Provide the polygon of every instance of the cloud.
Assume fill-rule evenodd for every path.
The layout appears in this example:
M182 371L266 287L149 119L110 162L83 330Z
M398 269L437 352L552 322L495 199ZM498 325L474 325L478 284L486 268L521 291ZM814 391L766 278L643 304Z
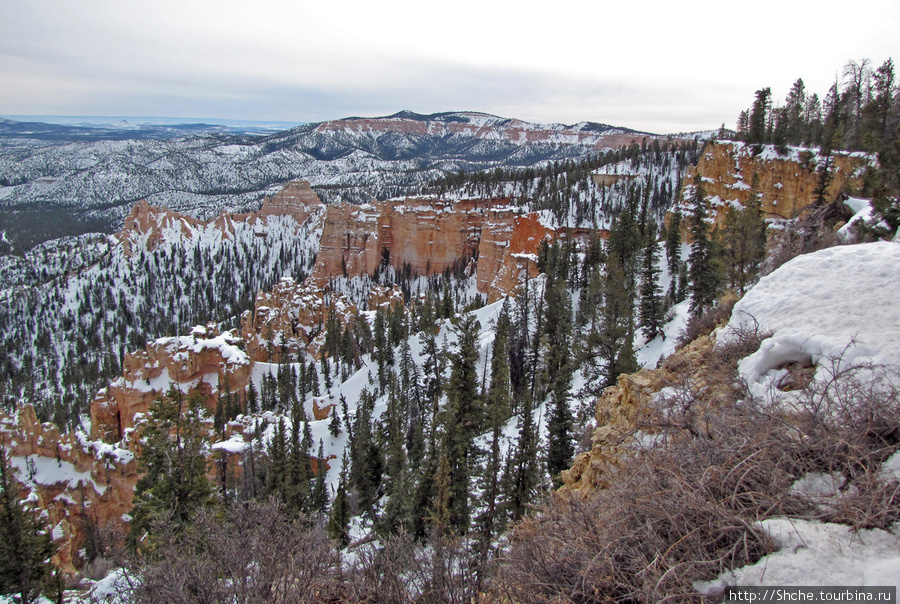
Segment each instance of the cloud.
M252 5L234 0L80 1L33 0L11 5L0 24L0 113L165 115L311 121L350 115L379 115L407 108L423 112L469 109L543 122L592 120L663 133L733 124L739 111L751 103L754 89L770 85L777 100L797 77L803 77L809 90L823 93L847 59L868 56L879 65L895 43L898 17L891 1L860 0L851 12L789 0L761 0L751 7L701 0L678 3L644 0L613 4L561 0L539 10L474 0L459 0L451 5L400 0L312 3L259 0Z

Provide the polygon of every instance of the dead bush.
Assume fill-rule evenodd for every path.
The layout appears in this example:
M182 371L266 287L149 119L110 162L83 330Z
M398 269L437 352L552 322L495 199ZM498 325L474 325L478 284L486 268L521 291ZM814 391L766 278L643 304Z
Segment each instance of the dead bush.
M516 526L501 557L492 596L507 602L635 602L700 601L692 586L695 581L712 579L722 572L752 563L773 550L773 544L755 522L774 516L817 518L858 528L888 528L900 519L900 485L879 475L881 464L900 447L900 399L896 371L847 364L836 358L799 392L762 399L753 398L736 373L736 362L757 349L766 334L754 325L712 350L700 375L679 374L680 380L654 399L654 409L640 431L656 435L653 444L632 454L608 489L594 492L590 497L572 496L551 501L539 512ZM792 488L798 479L813 471L845 476L843 491L826 506Z
M716 305L699 315L691 315L683 332L679 335L678 342L678 347L682 347L693 341L701 336L708 335L717 327L727 322L731 315L732 310L737 299L732 293L721 298Z
M177 535L162 535L159 548L128 565L130 574L141 579L134 582L128 595L132 601L146 603L197 602L292 603L342 601L340 557L322 530L300 519L289 518L279 504L249 502L228 507L221 518L212 510L201 510L189 529Z

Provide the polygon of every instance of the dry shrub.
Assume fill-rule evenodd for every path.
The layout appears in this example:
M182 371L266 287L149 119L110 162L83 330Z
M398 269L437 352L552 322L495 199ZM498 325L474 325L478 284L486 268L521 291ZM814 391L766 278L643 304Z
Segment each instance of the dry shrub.
M401 534L384 538L380 543L370 543L354 552L355 560L346 576L345 601L378 604L405 604L411 602L426 604L469 604L477 595L478 578L474 564L476 555L468 549L462 539L450 537L439 538L435 535L430 536L425 547L408 534Z
M340 558L331 542L320 528L311 526L303 520L289 517L279 504L249 502L228 507L221 518L212 510L201 510L188 530L177 535L161 535L159 547L139 561L135 560L129 566L130 575L141 578L131 586L130 600L143 603L200 602L293 603L343 601Z
M683 347L701 336L708 335L719 326L725 324L729 319L737 299L733 294L727 294L720 299L715 306L698 315L691 315L684 330L679 336L678 343L678 347Z
M700 601L692 586L695 581L713 579L723 571L751 564L774 549L772 542L754 523L772 516L818 518L859 528L887 528L900 519L900 486L879 476L880 464L900 447L900 403L894 375L874 367L848 366L835 358L828 379L819 379L791 398L791 408L778 398L755 400L737 377L736 362L757 348L765 335L753 327L712 352L700 384L688 375L655 400L655 413L641 429L658 435L653 447L637 450L609 487L586 498L576 495L555 500L514 528L501 560L492 593L499 602L635 602ZM839 473L847 478L843 493L825 508L791 488L795 481L810 472Z

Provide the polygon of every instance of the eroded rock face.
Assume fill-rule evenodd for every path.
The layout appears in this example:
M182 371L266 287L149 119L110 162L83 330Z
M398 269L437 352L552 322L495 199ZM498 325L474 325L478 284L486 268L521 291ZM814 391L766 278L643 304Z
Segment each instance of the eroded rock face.
M795 218L814 203L821 180L821 171L826 162L826 158L809 149L790 147L786 155L780 156L771 145L755 156L750 146L739 142L716 142L708 145L697 166L688 172L684 180L682 214L689 215L694 176L699 174L716 224L721 225L724 220L725 210L729 204L745 205L753 192L757 193L766 218L783 219ZM830 178L825 193L825 204L835 201L842 192L861 187L864 171L871 159L863 154L836 151L828 161Z
M321 213L324 206L307 181L299 180L288 183L281 191L271 198L265 197L259 212L236 214L221 213L214 221L201 221L186 215L163 208L156 208L142 200L135 205L125 221L123 228L116 236L123 244L126 255L130 256L135 246L142 245L149 251L154 251L166 232L175 232L186 238L192 238L198 231L211 226L220 231L225 238L233 234L235 223L245 222L251 225L267 219L272 216L291 216L297 221L297 229L312 216Z
M0 413L0 445L7 449L10 460L20 481L20 499L31 501L35 509L47 512L47 522L59 551L51 561L71 578L84 563L82 551L91 530L121 536L126 533L136 484L139 477L137 463L131 450L85 439L77 434L62 434L55 425L49 423L39 424L32 406L23 406L13 417Z
M705 368L705 361L713 349L715 341L703 335L675 353L658 369L644 369L634 374L623 374L619 376L617 385L607 388L597 401L595 413L596 427L591 439L592 445L591 451L577 455L571 468L560 473L564 483L561 491L586 494L594 490L608 487L618 471L635 452L635 433L651 415L650 403L652 396L666 387L679 383L690 382L692 388L699 391L707 385L709 380ZM709 389L709 396L715 396L714 389Z
M147 412L151 403L173 385L186 393L201 392L205 397L207 408L214 412L221 387L227 382L230 392L243 392L249 383L252 362L242 348L244 342L232 332L219 333L214 324L195 327L190 336L162 338L148 344L144 350L126 355L123 364L123 375L97 394L91 405L91 438L111 443L119 441L134 424L135 414Z
M340 203L327 209L317 262L310 279L317 287L323 287L331 277L371 274L385 262L398 271L408 270L422 276L437 274L449 269L464 268L473 259L477 259L479 291L488 295L492 301L515 291L523 271L536 275L535 259L540 240L557 237L557 230L540 220L540 214L525 214L506 199L447 201L430 198L381 201L357 207Z
M254 362L280 362L283 354L294 354L301 350L306 350L314 354L322 344L326 320L332 311L345 324L348 317L356 314L356 307L339 294L331 293L308 278L299 284L292 278L285 277L269 292L260 291L257 295L254 311L245 311L242 316L242 336L246 344L247 353Z

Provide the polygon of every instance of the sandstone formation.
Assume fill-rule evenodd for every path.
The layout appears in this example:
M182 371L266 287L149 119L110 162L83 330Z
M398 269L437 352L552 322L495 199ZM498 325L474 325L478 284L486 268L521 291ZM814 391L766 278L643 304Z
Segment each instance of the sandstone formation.
M144 350L126 355L123 364L123 375L97 394L91 405L91 438L111 443L119 441L134 424L135 414L147 412L151 403L173 385L186 393L199 392L203 394L208 408L214 412L220 388L226 381L231 392L243 392L249 383L252 361L242 349L243 341L231 332L219 333L214 324L195 327L190 336L162 338L148 344Z
M130 256L135 245L143 245L150 251L155 250L165 232L177 231L182 237L191 238L201 229L212 226L221 232L223 237L228 237L234 233L234 223L243 222L253 225L260 220L264 221L273 216L287 216L295 218L298 228L312 216L321 213L324 206L307 181L300 180L290 182L278 193L271 198L265 197L258 212L238 214L228 214L223 212L213 221L201 221L186 215L163 208L152 207L144 199L136 204L126 219L123 228L116 236L123 244L126 255Z
M684 180L681 210L684 215L690 214L689 206L693 191L694 175L700 176L716 226L722 224L727 206L731 204L744 205L754 191L758 194L765 217L772 219L795 219L815 202L817 189L821 181L820 173L827 160L814 150L791 147L785 156L779 155L771 145L755 156L750 146L739 142L717 142L708 144L697 166L688 172ZM825 193L826 203L834 202L841 194L861 188L863 173L872 158L860 153L834 152L829 161L830 178ZM687 233L686 223L682 232Z
M137 465L131 450L84 439L82 435L62 434L55 425L49 423L39 424L32 406L23 406L13 417L0 414L0 446L5 447L22 484L20 492L21 498L32 501L36 509L47 512L47 523L52 529L52 539L59 549L52 562L69 577L73 577L84 562L83 553L89 531L97 531L109 535L125 535L132 504L135 486L139 477Z
M586 494L596 489L608 487L619 469L636 451L636 431L646 428L646 421L652 414L650 403L653 396L667 386L685 382L688 375L692 390L699 391L710 383L716 383L707 375L706 360L716 343L710 337L702 336L675 353L658 369L644 369L634 374L623 374L619 376L617 385L607 388L597 401L595 413L596 427L591 439L592 445L591 451L580 454L574 459L572 468L562 472L563 491ZM714 388L709 390L707 396L715 396Z
M316 287L323 287L331 277L372 274L385 262L399 271L408 270L420 276L438 274L448 269L463 268L477 258L478 275L477 288L493 301L516 290L523 270L535 277L534 261L540 240L557 237L557 230L540 219L540 213L525 214L506 199L447 201L431 198L379 201L361 206L338 204L327 208L317 263L309 279Z

